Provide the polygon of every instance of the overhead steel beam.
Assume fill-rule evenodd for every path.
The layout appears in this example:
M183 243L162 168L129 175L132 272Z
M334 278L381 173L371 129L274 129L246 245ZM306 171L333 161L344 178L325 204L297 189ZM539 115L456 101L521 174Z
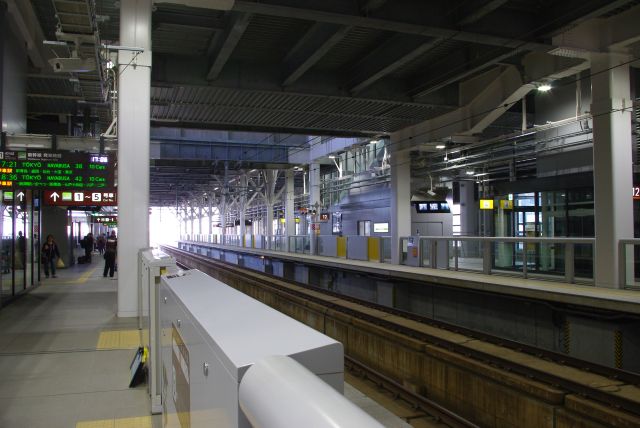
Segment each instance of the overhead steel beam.
M512 38L462 31L433 26L414 24L404 22L330 12L324 11L260 3L244 0L236 0L233 10L241 12L292 18L310 21L347 25L380 30L438 38L456 40L472 43L506 47L524 47L531 50L544 48L551 49L551 46L545 44L520 40Z
M368 87L377 81L401 68L418 57L439 44L443 40L438 38L430 40L402 34L398 34L368 55L362 60L353 73L354 77L350 86L350 93L357 93Z
M215 51L214 55L215 57L207 75L207 80L215 80L219 75L247 28L253 15L249 13L241 13L239 14L233 14L231 21L224 34L220 39L218 43L218 47Z
M49 94L33 93L29 93L28 92L27 97L32 98L46 98L53 99L74 100L84 100L84 97L75 95L71 95Z
M497 9L509 1L510 0L490 0L466 16L458 22L458 25L463 26L476 22Z
M525 49L515 49L487 60L476 66L463 70L449 78L440 81L433 79L424 83L417 84L410 92L415 100L435 92L447 86L457 82L493 66L509 58L526 51Z
M303 74L313 66L327 53L348 34L352 27L333 24L315 23L299 41L290 52L285 59L285 68L287 75L283 82L283 86L289 86L299 79Z
M569 30L579 24L591 19L600 17L615 10L626 6L635 3L635 0L609 0L606 4L592 11L581 16L570 23L560 28L559 28L548 34L550 36L554 36ZM557 2L556 6L564 5L564 2ZM555 16L552 12L550 16Z
M378 9L382 7L387 1L388 0L368 0L361 8L362 11L366 13L377 10Z

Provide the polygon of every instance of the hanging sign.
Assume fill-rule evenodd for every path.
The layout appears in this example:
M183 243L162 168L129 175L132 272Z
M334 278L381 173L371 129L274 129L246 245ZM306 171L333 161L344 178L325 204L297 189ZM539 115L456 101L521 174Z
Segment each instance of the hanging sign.
M480 209L483 210L490 210L494 209L494 201L491 199L481 199L480 202Z
M0 153L0 188L45 189L94 189L111 188L115 186L114 174L115 168L115 157L111 155L101 155L71 152L45 152L5 151Z
M46 190L44 193L44 199L45 205L54 206L117 206L117 191L114 189L105 189L103 190L81 190L73 191L51 190Z
M634 186L633 189L633 199L636 200L640 200L640 186Z

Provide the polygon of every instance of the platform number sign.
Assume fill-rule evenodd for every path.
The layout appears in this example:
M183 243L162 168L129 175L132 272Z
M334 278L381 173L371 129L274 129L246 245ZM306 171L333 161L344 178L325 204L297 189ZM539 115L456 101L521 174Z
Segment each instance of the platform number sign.
M636 200L640 200L640 186L634 186L633 189L633 199Z

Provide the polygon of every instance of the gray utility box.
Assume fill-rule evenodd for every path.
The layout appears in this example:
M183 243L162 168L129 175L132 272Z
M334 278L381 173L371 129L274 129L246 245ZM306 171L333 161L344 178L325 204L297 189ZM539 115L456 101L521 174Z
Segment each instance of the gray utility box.
M282 355L291 357L338 391L343 392L344 373L343 348L342 344L279 312L197 270L190 270L180 274L162 276L160 313L162 330L162 365L163 427L236 427L249 428L250 424L239 406L239 385L245 372L256 362L267 356Z
M174 258L157 249L148 248L139 251L139 261L138 308L139 328L145 330L143 336L143 345L149 349L148 369L148 383L149 393L151 397L151 413L160 413L162 409L160 384L161 378L160 363L160 327L158 315L158 294L161 275L175 273L178 269Z

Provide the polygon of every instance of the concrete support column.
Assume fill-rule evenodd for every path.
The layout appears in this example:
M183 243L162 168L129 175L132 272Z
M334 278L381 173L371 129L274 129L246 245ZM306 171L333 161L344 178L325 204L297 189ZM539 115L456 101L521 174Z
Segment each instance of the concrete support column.
M286 235L291 236L295 235L295 215L294 211L295 207L294 201L295 195L295 191L294 170L290 169L286 171L286 183L285 206L285 217Z
M118 317L136 316L138 305L138 251L149 246L149 208L150 108L151 37L151 0L120 0L120 45L144 48L144 52L140 53L121 50L118 54L119 71L118 146L118 227L119 231L118 254Z
M240 232L241 240L244 240L246 233L245 217L246 213L247 197L248 187L247 180L247 176L243 174L240 178L241 196L240 195L239 208Z
M212 231L213 211L213 196L209 194L208 199L208 235L212 235L213 229Z
M273 222L274 218L273 213L273 204L266 203L266 215L265 234L268 236L272 236L274 235L273 228Z
M319 227L319 216L321 207L322 207L320 199L320 187L321 183L320 174L320 164L316 163L309 164L309 209L317 212L311 216L311 222L314 227ZM317 254L317 238L316 231L311 228L310 231L310 254L314 255Z
M399 238L405 236L411 236L411 182L410 155L408 151L393 152L390 159L391 177L391 205L390 209L391 213L391 251L392 263L399 265L400 261Z
M203 234L202 225L202 216L203 218L202 209L202 203L200 203L198 207L198 234L201 235Z
M592 56L592 91L593 139L595 218L595 234L596 242L594 258L594 272L595 284L599 287L618 288L622 279L620 272L620 257L618 243L620 239L633 238L633 207L629 189L633 187L632 172L632 135L631 122L632 102L630 92L630 74L629 65L618 65L628 60L627 56L600 54Z

